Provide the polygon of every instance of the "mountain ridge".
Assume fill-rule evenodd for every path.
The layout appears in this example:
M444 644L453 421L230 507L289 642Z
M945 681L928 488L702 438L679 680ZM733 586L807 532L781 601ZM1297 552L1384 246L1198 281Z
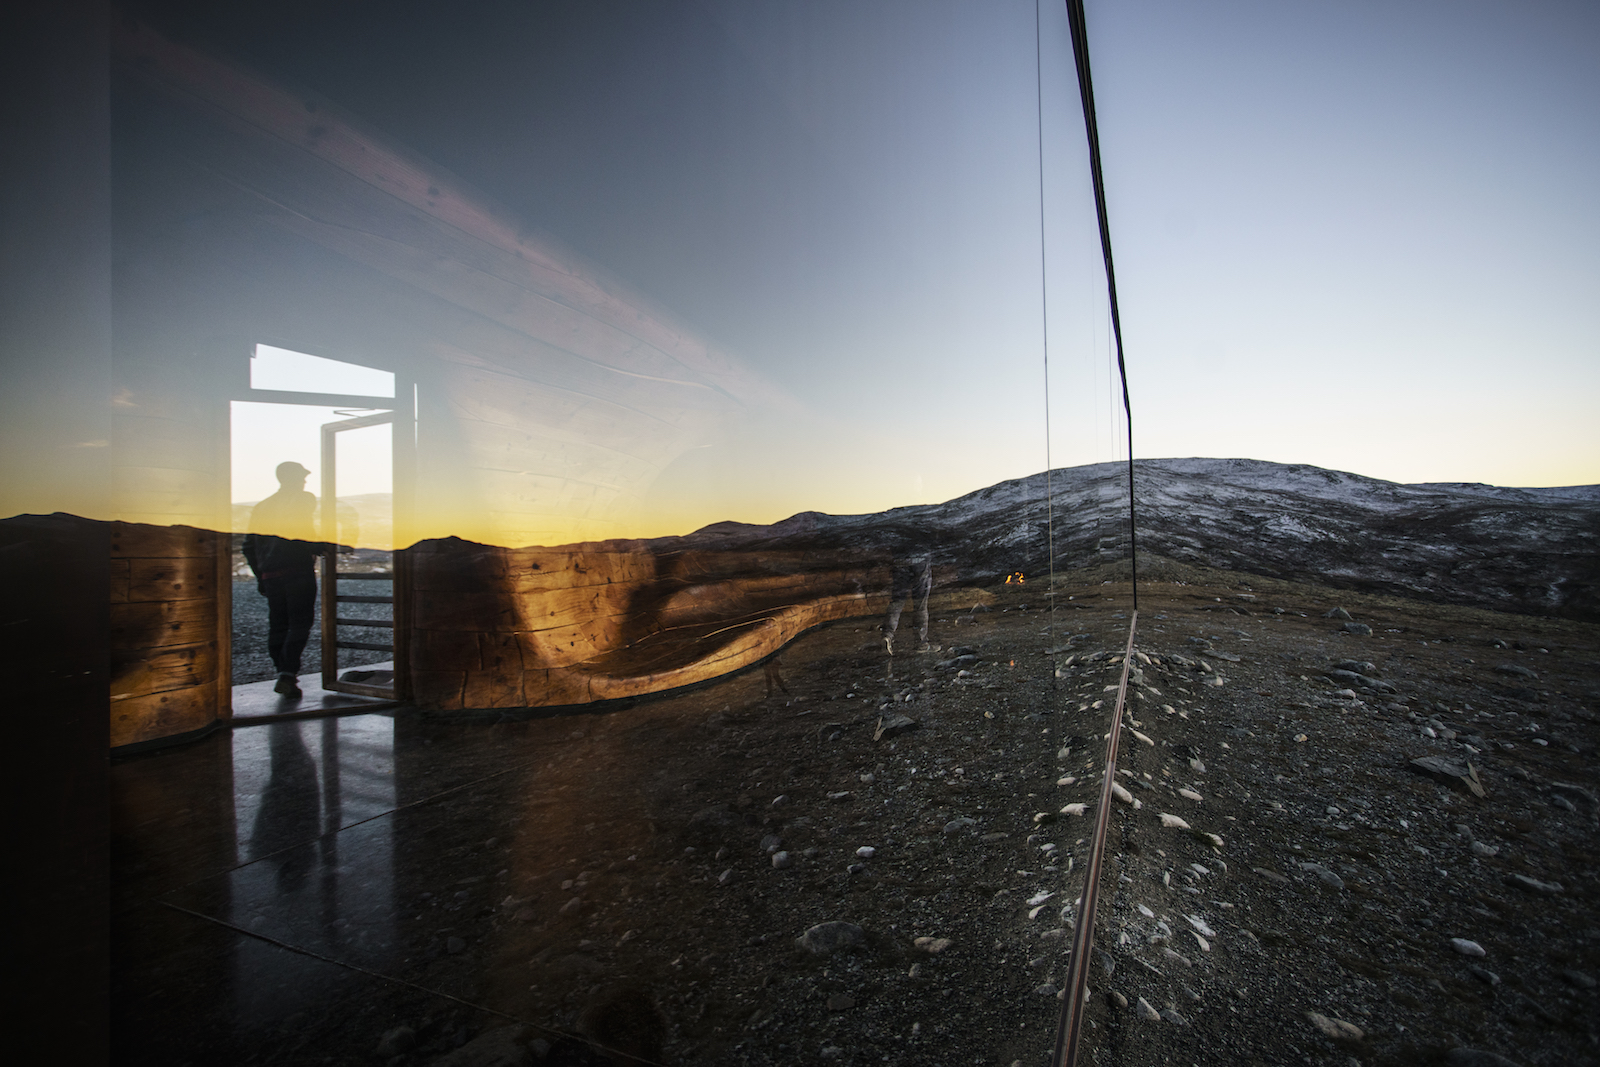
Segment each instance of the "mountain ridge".
M1600 485L1539 488L1500 487L1471 483L1399 483L1302 464L1197 458L1135 460L1135 497L1140 555L1249 574L1517 612L1600 620ZM1003 481L939 504L910 505L858 516L806 511L766 526L719 522L686 535L638 541L658 552L680 549L838 549L897 555L928 553L944 574L959 582L983 582L1016 571L1047 571L1052 540L1058 572L1127 559L1127 463L1109 462L1050 471L1053 507L1047 516L1044 472Z

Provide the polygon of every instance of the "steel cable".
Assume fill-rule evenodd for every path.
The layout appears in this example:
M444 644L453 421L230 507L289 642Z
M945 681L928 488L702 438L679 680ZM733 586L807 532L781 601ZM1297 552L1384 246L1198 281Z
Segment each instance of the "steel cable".
M1120 739L1138 619L1137 550L1131 403L1128 387L1104 181L1093 92L1085 14L1082 0L1066 0L1089 155L1112 327L1127 430L1130 576L1132 593L1132 610L1117 697L1107 734L1104 773L1084 886L1076 911L1073 941L1052 1063L1060 1067L1075 1067L1080 1043L1104 849L1108 832ZM1042 93L1041 89L1041 139L1042 143Z

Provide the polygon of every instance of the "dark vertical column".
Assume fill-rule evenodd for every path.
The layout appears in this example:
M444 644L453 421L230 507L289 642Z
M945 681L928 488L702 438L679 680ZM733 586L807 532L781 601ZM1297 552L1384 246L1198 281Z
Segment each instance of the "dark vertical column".
M15 1016L55 1035L54 1057L65 1063L105 1063L108 1057L109 881L108 783L108 606L109 534L105 523L62 515L0 519L0 666L7 683L6 821L13 890L11 968L26 979L15 983Z
M0 46L0 234L0 517L56 511L106 519L111 353L108 7L102 0L63 0L10 7ZM0 522L0 668L6 681L6 819L13 899L9 964L18 981L9 1008L34 1031L51 1034L53 1060L101 1064L108 1060L109 871L107 818L108 542L104 524L49 514Z

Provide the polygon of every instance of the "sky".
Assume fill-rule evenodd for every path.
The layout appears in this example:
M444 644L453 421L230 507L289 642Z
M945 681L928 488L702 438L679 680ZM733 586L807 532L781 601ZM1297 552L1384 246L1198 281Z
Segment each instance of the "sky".
M698 494L684 516L769 521L806 508L847 513L945 499L1012 476L1125 456L1084 138L1063 5L1016 2L601 3L463 4L442 20L435 4L333 4L313 39L291 20L257 25L244 45L263 66L316 89L429 156L748 362L800 401L804 415L688 457L658 484L658 503ZM1089 2L1087 15L1138 456L1236 456L1316 465L1395 480L1540 485L1600 483L1600 21L1600 5L1585 3Z

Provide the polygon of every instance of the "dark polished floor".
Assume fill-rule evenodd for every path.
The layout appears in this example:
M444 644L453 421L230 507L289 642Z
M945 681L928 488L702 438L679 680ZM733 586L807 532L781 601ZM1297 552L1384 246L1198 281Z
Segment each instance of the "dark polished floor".
M113 1035L116 1062L211 1063L293 1059L296 1048L318 1046L340 1061L348 1050L334 1033L359 1025L370 1054L373 1033L459 1006L422 990L437 989L471 1001L476 991L448 975L427 973L430 949L400 917L402 896L416 901L423 885L453 885L465 872L441 869L430 837L491 836L504 798L495 791L512 767L484 767L459 748L443 760L406 757L408 719L371 715L291 721L218 733L181 749L153 754L114 766ZM432 740L413 736L410 747L429 750ZM495 871L473 870L479 878L492 882ZM397 870L397 850L409 864Z
M664 916L659 888L679 864L670 848L652 846L651 799L706 771L681 758L672 767L657 759L663 745L701 728L708 705L763 703L759 671L686 696L586 714L519 719L503 716L432 717L407 709L276 722L222 731L189 744L119 760L112 767L113 898L112 1059L119 1064L388 1063L395 1057L376 1053L384 1034L402 1025L418 1032L418 1045L401 1063L428 1063L466 1037L515 1022L534 1023L525 1036L559 1041L599 982L668 965L685 950L671 941L627 932L679 926ZM600 933L589 910L563 909L591 879L620 889L609 898L619 929Z

